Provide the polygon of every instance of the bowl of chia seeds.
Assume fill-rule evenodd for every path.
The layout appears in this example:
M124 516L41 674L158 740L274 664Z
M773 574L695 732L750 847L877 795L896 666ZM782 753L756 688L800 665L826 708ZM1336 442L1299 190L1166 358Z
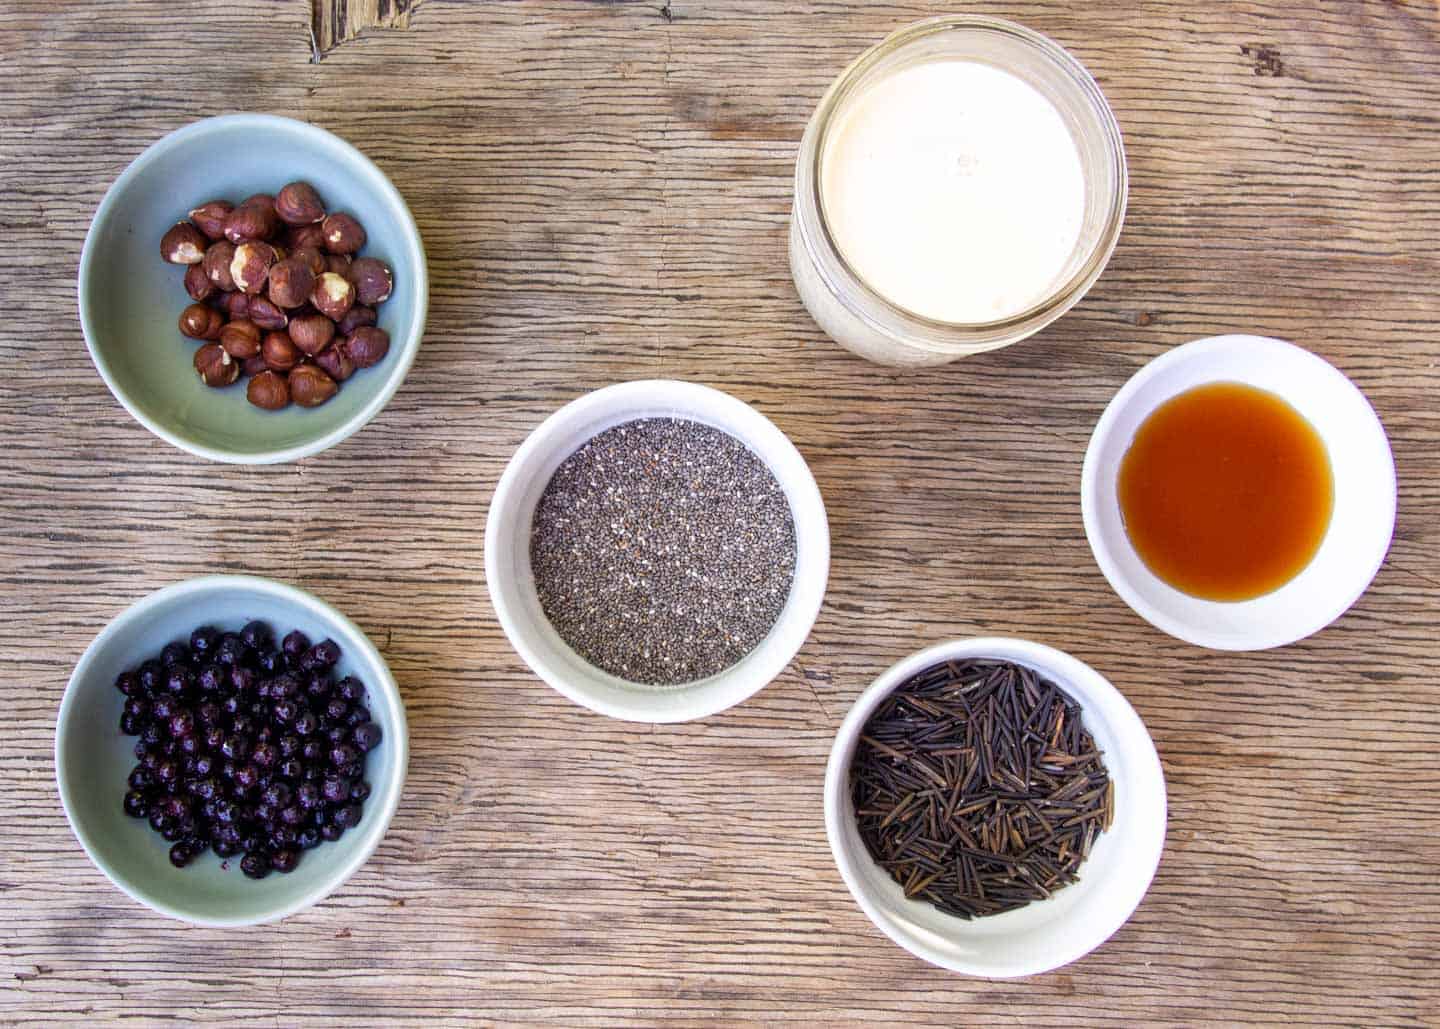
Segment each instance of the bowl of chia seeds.
M823 600L829 565L829 533L823 500L805 461L783 432L754 408L719 390L680 381L648 380L618 384L587 394L548 417L518 449L497 486L487 521L485 548L487 585L501 625L515 650L541 679L574 702L611 717L643 722L678 722L708 716L749 698L782 671L806 640Z

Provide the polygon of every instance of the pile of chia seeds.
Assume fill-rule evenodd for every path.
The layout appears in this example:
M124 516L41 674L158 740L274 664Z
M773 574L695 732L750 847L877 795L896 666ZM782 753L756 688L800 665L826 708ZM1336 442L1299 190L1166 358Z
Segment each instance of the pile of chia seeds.
M542 609L562 638L591 664L631 682L674 686L708 677L731 667L763 640L780 615L789 594L796 558L795 526L784 492L766 465L740 441L722 431L687 419L657 418L629 422L596 435L561 464L539 500L532 527L530 557Z

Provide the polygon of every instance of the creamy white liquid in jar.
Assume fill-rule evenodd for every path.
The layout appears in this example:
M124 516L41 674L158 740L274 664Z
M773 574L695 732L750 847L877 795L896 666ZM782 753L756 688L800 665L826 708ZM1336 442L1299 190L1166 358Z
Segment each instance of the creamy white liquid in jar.
M869 86L847 103L826 137L820 169L820 195L825 219L837 248L856 275L889 302L923 318L950 323L983 323L1015 316L1047 297L1068 272L1085 216L1086 187L1078 145L1056 107L1034 87L1009 72L978 61L941 59L902 68Z

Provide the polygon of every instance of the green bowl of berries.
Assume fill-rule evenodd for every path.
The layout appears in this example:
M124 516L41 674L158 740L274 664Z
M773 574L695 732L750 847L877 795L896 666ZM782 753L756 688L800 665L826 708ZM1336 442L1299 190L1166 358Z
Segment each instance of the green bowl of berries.
M205 119L172 132L140 154L118 178L100 204L82 250L78 287L80 322L94 364L113 394L140 423L165 440L198 456L234 463L277 463L312 455L348 437L380 412L403 380L421 343L428 302L428 272L420 235L407 205L382 171L346 141L316 126L275 115L241 114Z
M312 594L270 580L243 576L212 576L185 581L149 594L117 617L94 639L77 664L62 701L57 724L56 767L61 801L77 839L98 868L125 893L162 914L199 925L233 926L278 920L320 901L346 881L376 851L398 804L408 764L408 727L399 691L380 653L351 621Z

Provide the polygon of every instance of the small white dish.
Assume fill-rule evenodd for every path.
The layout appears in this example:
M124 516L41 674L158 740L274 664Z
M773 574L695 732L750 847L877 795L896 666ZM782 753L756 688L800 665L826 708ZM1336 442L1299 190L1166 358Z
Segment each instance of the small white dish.
M870 920L897 944L930 963L969 975L1003 978L1040 974L1074 961L1101 944L1125 923L1141 901L1157 869L1165 838L1167 809L1163 772L1153 743L1139 716L1116 688L1082 661L1050 647L1020 639L996 637L949 641L912 654L882 673L854 704L838 732L828 762L825 784L825 818L830 847L845 883ZM1000 659L1030 667L1058 685L1081 707L1083 721L1098 745L1115 790L1113 824L1096 841L1075 882L1048 898L1002 914L969 920L946 914L924 901L907 899L901 886L870 857L857 829L848 771L865 723L885 698L914 675L940 662L974 658Z
M1084 459L1081 486L1082 513L1086 532L1097 562L1113 588L1137 614L1168 634L1195 645L1220 650L1258 650L1287 645L1319 631L1339 617L1363 594L1384 560L1392 538L1396 513L1396 481L1393 459L1385 431L1367 399L1347 377L1323 359L1293 344L1262 336L1228 335L1199 340L1173 349L1145 365L1114 397L1096 425ZM1215 382L1238 382L1275 393L1300 413L1320 435L1329 454L1334 484L1334 509L1329 527L1312 562L1284 587L1244 602L1217 602L1190 596L1165 583L1147 568L1126 534L1115 485L1121 462L1142 422L1162 403L1194 387Z
M488 515L485 542L485 568L489 591L499 622L515 650L542 680L575 702L606 716L638 722L665 723L703 718L744 701L780 673L803 645L821 608L829 570L829 530L822 497L804 459L780 429L752 407L726 393L698 384L669 380L644 380L612 385L578 398L547 418L516 451L497 486ZM565 643L546 618L536 590L529 554L533 516L540 497L560 464L593 436L624 422L657 417L689 419L720 429L744 443L766 464L785 492L795 525L797 552L791 593L773 629L754 650L734 666L710 678L678 686L649 686L629 682L594 667Z

